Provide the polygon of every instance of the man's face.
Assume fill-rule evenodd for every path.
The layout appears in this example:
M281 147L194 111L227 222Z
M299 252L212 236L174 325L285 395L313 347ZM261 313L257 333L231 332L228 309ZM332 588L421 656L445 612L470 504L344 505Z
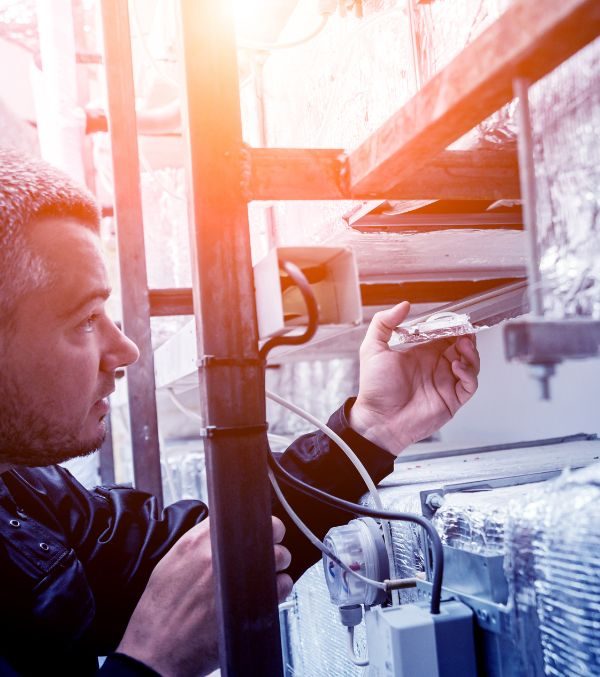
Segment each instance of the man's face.
M27 236L33 251L45 261L50 273L50 283L25 295L19 301L10 329L0 329L0 368L2 387L0 407L0 462L35 466L55 463L98 449L105 436L105 418L108 412L107 396L114 390L116 370L135 361L139 354L134 344L122 334L106 314L105 303L110 290L97 236L73 219L45 218L35 222Z

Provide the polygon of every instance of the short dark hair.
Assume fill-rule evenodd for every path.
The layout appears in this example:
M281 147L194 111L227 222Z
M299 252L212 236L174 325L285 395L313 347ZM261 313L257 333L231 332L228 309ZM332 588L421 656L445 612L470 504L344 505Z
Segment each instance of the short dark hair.
M92 195L62 172L45 162L15 150L0 148L0 311L8 314L22 294L36 288L48 278L45 267L29 248L26 237L27 229L35 220L46 217L62 217L75 219L94 232L99 232L100 219L98 207Z

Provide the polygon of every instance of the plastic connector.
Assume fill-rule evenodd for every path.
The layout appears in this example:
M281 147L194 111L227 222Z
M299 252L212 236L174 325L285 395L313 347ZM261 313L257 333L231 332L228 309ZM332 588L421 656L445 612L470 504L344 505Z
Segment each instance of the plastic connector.
M339 609L341 623L346 627L354 627L360 624L362 620L363 614L362 606L358 604L354 605L340 606Z

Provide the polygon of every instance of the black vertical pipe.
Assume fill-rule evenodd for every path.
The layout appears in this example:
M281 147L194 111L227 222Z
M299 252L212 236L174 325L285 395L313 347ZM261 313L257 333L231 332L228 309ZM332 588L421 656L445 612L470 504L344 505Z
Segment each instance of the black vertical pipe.
M282 667L266 459L264 368L258 360L258 339L247 208L242 188L242 138L236 50L230 4L227 0L181 0L181 19L186 85L187 166L194 302L199 356L203 358L199 372L201 407L209 435L206 441L207 470L213 556L216 580L221 668L224 677L256 675L267 677L281 674Z
M136 118L128 6L127 0L102 0L102 12L109 123L114 181L114 203L117 228L123 312L123 330L140 348L140 358L136 364L128 368L128 387L135 487L154 494L161 507L163 502L155 391L154 368L150 326L150 311L145 256Z

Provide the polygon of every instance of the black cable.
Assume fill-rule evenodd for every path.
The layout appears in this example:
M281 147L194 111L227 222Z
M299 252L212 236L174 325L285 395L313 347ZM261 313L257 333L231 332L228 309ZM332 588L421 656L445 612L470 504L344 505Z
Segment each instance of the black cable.
M430 610L432 614L439 614L440 610L442 581L444 565L442 544L439 535L429 520L422 516L410 513L388 511L371 508L339 498L310 485L297 478L280 465L270 450L268 456L268 464L274 473L282 482L323 503L354 515L362 515L381 519L401 521L414 523L420 526L427 532L433 552L433 565L432 588Z
M306 305L308 317L308 323L304 333L297 336L275 336L268 340L262 347L259 352L259 357L265 361L269 352L277 346L284 345L300 345L309 341L314 335L318 326L318 308L315 296L306 277L300 268L294 264L281 258L280 265L286 272L293 281L300 291L304 299Z

